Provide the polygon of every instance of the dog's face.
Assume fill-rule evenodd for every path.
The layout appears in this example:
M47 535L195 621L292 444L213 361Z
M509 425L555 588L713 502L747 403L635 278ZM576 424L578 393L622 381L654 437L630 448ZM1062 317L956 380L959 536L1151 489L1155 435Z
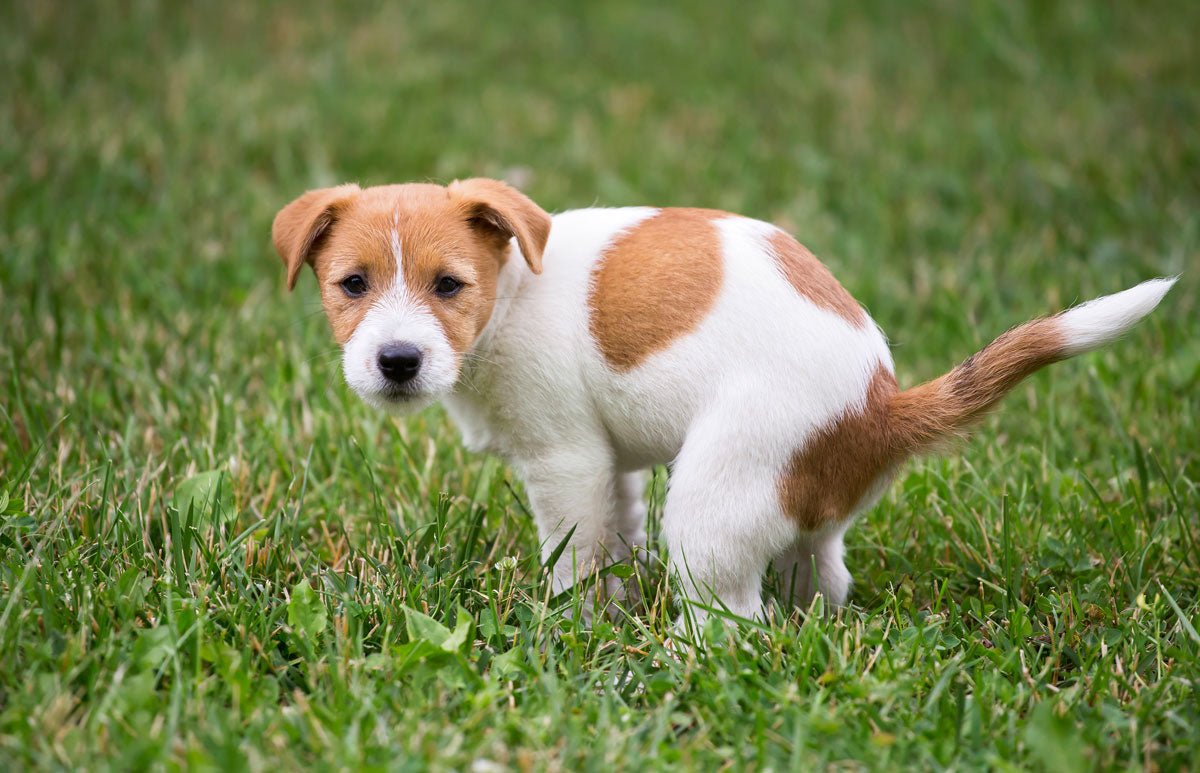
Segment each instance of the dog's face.
M312 265L318 281L323 305L335 338L343 350L343 371L348 384L367 402L384 408L416 409L454 389L464 357L488 323L495 305L497 273L508 259L513 237L532 272L540 274L542 254L550 231L550 216L522 194L497 180L471 179L445 186L414 184L366 188L346 185L307 192L279 212L273 224L273 241L287 268L288 289L292 288L304 263Z

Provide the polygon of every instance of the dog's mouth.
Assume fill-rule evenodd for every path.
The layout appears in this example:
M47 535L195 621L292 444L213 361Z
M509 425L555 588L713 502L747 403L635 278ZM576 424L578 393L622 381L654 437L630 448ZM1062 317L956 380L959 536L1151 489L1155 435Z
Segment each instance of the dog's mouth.
M432 402L437 396L423 389L407 386L389 385L366 392L355 390L364 401L373 407L389 412L402 413L409 413L418 411Z
M402 405L408 402L421 399L425 397L424 393L419 389L407 386L389 384L378 391L376 395L380 401L391 404Z

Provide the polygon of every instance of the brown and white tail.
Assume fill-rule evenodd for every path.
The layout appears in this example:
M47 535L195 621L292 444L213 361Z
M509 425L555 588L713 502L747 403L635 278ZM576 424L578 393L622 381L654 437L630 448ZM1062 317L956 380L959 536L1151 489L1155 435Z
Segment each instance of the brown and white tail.
M962 433L1023 379L1045 365L1098 348L1118 338L1155 308L1175 282L1177 277L1150 280L1122 292L1098 298L1053 316L1030 321L1008 331L945 375L924 384L892 395L888 409L891 444L895 451L909 454L927 451Z

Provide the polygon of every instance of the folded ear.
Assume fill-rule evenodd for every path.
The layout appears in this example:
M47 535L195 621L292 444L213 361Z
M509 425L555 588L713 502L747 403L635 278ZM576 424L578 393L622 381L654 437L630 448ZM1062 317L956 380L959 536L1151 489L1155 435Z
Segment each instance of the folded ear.
M473 178L453 182L448 187L449 192L462 200L472 226L502 245L515 236L525 260L534 274L541 273L543 253L550 233L551 219L547 213L525 195L503 182L484 178Z
M315 245L336 219L338 207L361 189L354 183L339 186L308 191L283 208L276 216L273 225L272 234L275 247L286 267L288 290L293 289L302 266L307 262L311 262L311 254Z

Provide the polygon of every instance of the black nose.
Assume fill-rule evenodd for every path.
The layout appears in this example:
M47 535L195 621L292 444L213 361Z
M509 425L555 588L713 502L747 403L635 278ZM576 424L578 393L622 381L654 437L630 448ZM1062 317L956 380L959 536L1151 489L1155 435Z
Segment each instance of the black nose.
M416 376L420 369L421 353L419 349L411 344L405 343L394 343L384 346L380 351L378 357L378 366L384 377L395 384L404 384Z

